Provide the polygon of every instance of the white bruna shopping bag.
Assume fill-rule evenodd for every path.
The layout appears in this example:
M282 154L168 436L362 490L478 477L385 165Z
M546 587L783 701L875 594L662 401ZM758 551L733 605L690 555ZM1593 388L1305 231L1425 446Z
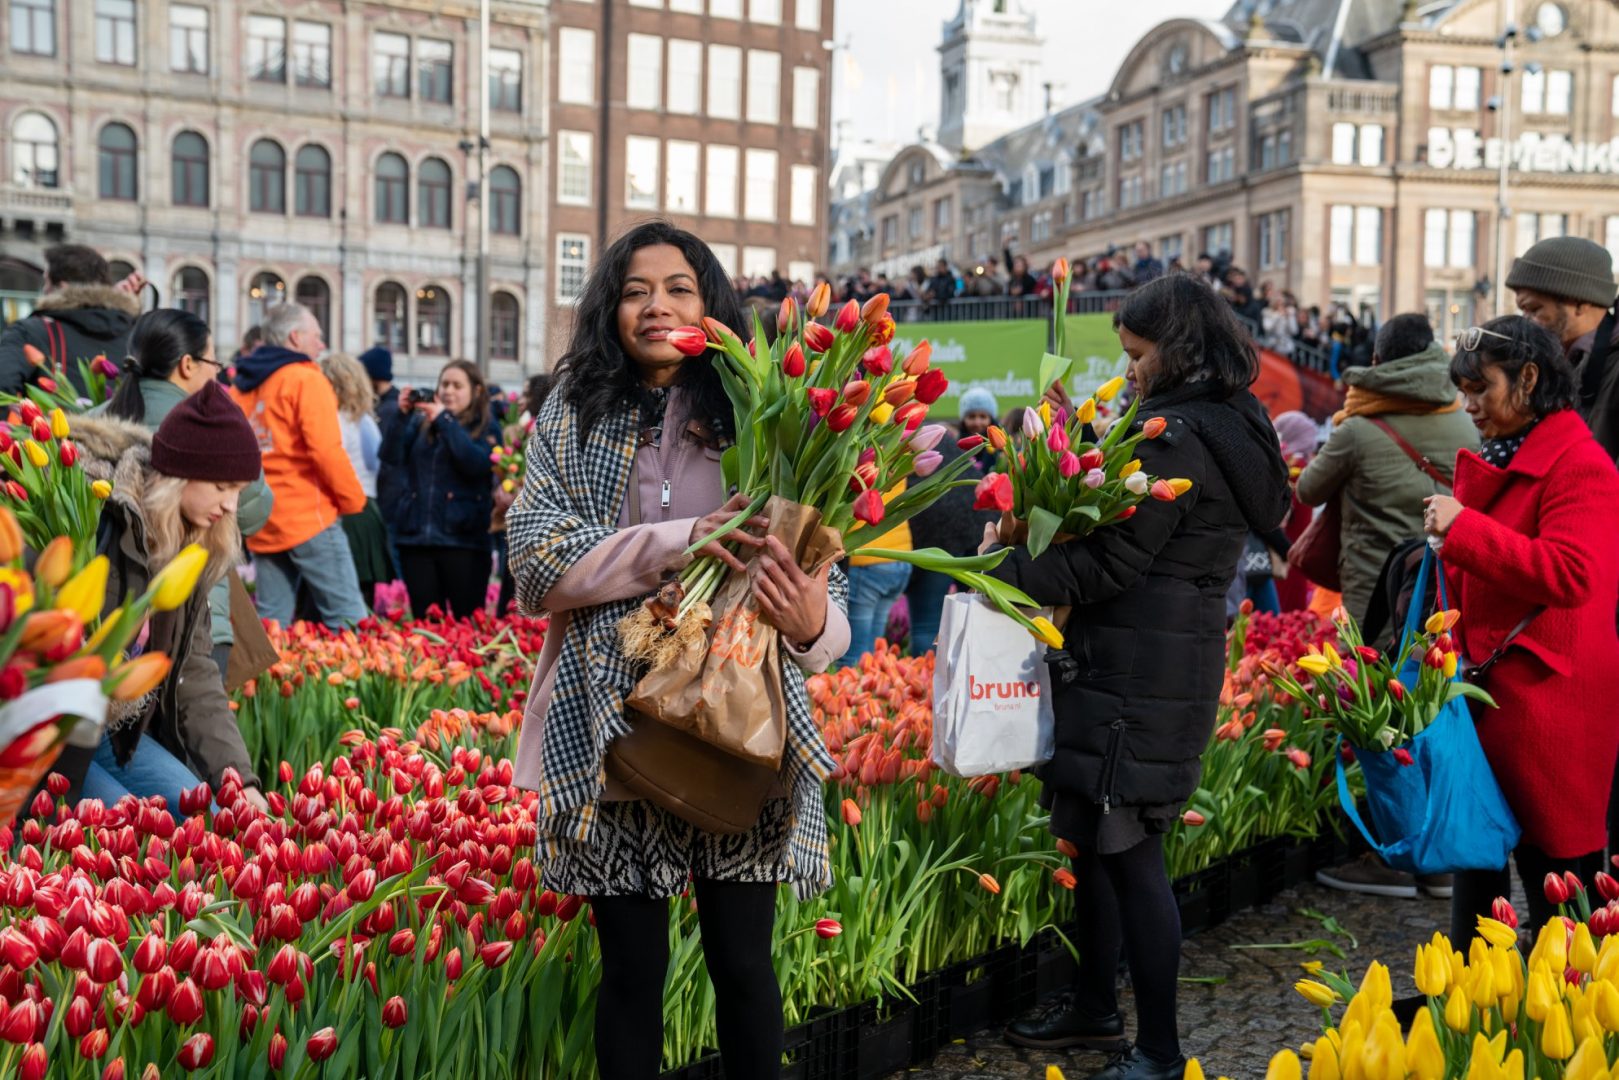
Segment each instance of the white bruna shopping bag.
M1054 753L1054 724L1049 669L1044 658L1046 646L980 595L957 593L946 596L936 648L932 758L942 770L957 776L974 777L1025 768L1048 761Z

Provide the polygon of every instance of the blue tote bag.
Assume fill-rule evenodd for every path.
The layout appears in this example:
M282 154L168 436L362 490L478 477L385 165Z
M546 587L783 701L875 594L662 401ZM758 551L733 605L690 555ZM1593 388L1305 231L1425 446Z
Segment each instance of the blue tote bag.
M1341 805L1369 844L1392 868L1416 874L1440 874L1466 870L1493 870L1505 867L1521 832L1481 747L1466 699L1458 696L1443 707L1434 721L1407 744L1414 763L1402 766L1389 751L1354 750L1365 780L1367 806L1376 837L1362 819L1349 788L1341 751L1337 756L1337 784ZM1421 627L1429 573L1439 573L1440 607L1445 607L1443 574L1436 555L1429 549L1419 571L1401 646ZM1413 685L1423 658L1415 656L1400 673L1401 680Z

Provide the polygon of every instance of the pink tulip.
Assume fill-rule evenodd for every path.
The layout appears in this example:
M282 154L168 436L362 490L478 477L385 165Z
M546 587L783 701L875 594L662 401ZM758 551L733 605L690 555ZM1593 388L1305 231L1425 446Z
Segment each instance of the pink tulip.
M916 457L913 463L913 469L917 476L925 478L932 475L943 463L943 455L935 450L929 450Z
M1092 469L1085 474L1083 481L1086 487L1093 489L1101 487L1106 481L1106 475L1101 469Z
M941 424L929 424L920 428L907 439L907 443L913 452L919 454L935 449L943 439L948 432L948 428Z
M1081 460L1070 451L1064 450L1059 457L1057 464L1059 475L1066 479L1070 479L1081 471Z

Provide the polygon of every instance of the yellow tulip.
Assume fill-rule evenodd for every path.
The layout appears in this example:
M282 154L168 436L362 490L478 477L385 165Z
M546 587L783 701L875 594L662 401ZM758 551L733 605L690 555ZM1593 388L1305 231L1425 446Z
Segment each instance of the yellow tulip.
M1565 1060L1572 1055L1574 1047L1569 1014L1568 1010L1560 1005L1549 1011L1543 1024L1539 1046L1541 1052L1544 1056L1553 1060Z
M1597 956L1595 944L1587 924L1582 922L1576 925L1573 943L1568 962L1575 970L1585 974L1591 974L1594 970Z
M1051 422L1052 411L1050 402L1043 399L1037 410L1040 417L1045 428L1049 429Z
M1489 943L1503 949L1510 949L1515 947L1517 943L1517 934L1514 929L1499 921L1486 916L1478 916L1477 921L1478 932Z
M1116 376L1100 386L1095 393L1095 398L1104 402L1111 401L1122 390L1126 380L1123 376Z
M111 483L105 480L99 479L91 483L91 490L93 494L97 499L104 500L108 498L112 492L113 488Z
M1351 1019L1346 1010L1346 1017L1340 1028L1342 1040L1337 1052L1338 1065L1346 1080L1360 1080L1365 1075L1362 1063L1366 1040L1365 1028L1359 1019Z
M1445 678L1450 679L1454 677L1458 668L1458 658L1455 652L1451 651L1443 654L1443 665L1442 670Z
M62 408L58 407L53 409L50 415L50 426L53 437L59 440L67 437L71 434L67 416Z
M1310 674L1316 676L1324 675L1331 667L1330 663L1325 656L1311 655L1306 655L1298 658L1296 662L1299 667Z
M1323 654L1333 668L1340 668L1343 666L1341 657L1331 643L1328 642L1323 644Z
M881 403L874 407L870 415L872 422L879 425L887 423L893 413L893 407L885 403Z
M1488 1009L1494 1007L1499 996L1494 984L1493 966L1487 962L1476 966L1470 965L1467 992L1472 1003L1479 1009Z
M153 595L152 608L157 611L173 610L181 606L189 597L194 589L208 558L207 552L199 545L192 543L181 550L157 575L149 586Z
M1503 1080L1524 1080L1525 1076L1524 1053L1519 1049L1514 1049L1506 1057L1501 1067L1500 1074Z
M85 653L96 653L113 630L125 610L120 606L107 613L99 625L86 642L84 649Z
M1414 970L1414 980L1420 993L1429 997L1438 997L1443 995L1448 987L1449 966L1447 957L1440 953L1432 945L1418 945L1416 952L1416 958Z
M1196 1069L1195 1077L1193 1071L1197 1064L1193 1061L1188 1064L1183 1080L1204 1080L1201 1068ZM1048 1065L1045 1072L1045 1080L1065 1080L1064 1075L1057 1065Z
M1341 1080L1341 1070L1338 1058L1338 1052L1331 1039L1324 1036L1317 1039L1312 1048L1308 1076L1309 1080Z
M1606 1032L1611 1033L1619 1032L1619 991L1611 981L1599 979L1592 982L1588 994L1592 1004L1594 1016Z
M50 458L46 451L34 440L30 439L25 441L24 448L28 460L37 468L44 468L49 464Z
M1362 1058L1365 1080L1405 1080L1407 1074L1406 1051L1398 1023L1390 1012L1383 1012L1368 1036Z
M1581 1041L1574 1055L1569 1061L1563 1074L1564 1080L1609 1080L1610 1075L1605 1053L1600 1038L1587 1038Z
M1433 1025L1431 1009L1421 1009L1413 1020L1406 1046L1408 1068L1416 1080L1444 1080L1446 1069L1445 1056Z
M1589 995L1581 994L1577 998L1571 998L1572 1009L1571 1020L1573 1039L1576 1046L1589 1039L1603 1039L1602 1029L1594 1014L1594 1002Z
M110 562L106 556L97 556L62 587L56 597L56 607L73 611L87 624L100 615L104 604Z
M1598 952L1598 958L1593 975L1597 978L1612 981L1619 980L1619 933L1606 936Z
M1498 990L1504 995L1510 993L1520 997L1524 988L1524 973L1521 959L1515 950L1492 949L1491 957L1495 972L1495 979Z
M1455 1032L1467 1032L1471 1026L1472 1012L1466 996L1459 987L1450 994L1445 1006L1444 1015L1446 1026Z
M1179 496L1187 492L1193 487L1193 483L1190 479L1182 478L1174 478L1167 481L1175 496Z
M1140 459L1133 459L1122 467L1119 473L1119 479L1127 478L1140 470L1142 466Z
M1314 975L1319 975L1324 969L1324 965L1323 961L1314 960L1301 963L1300 966L1307 974Z
M65 536L58 536L49 542L40 554L35 564L35 572L42 583L52 589L58 589L65 583L72 572L73 564L73 547L72 540Z
M1311 1004L1319 1008L1328 1008L1338 1000L1339 995L1331 988L1322 983L1311 980L1301 980L1295 983L1294 989Z
M1437 635L1451 629L1459 619L1459 611L1453 609L1435 612L1427 619L1424 627L1427 634L1432 635Z
M1276 1054L1271 1060L1267 1069L1265 1080L1302 1080L1302 1068L1298 1056L1290 1049L1284 1049Z
M9 568L0 568L0 583L8 586L12 589L16 615L20 616L28 612L33 606L34 596L32 579L23 571Z
M1190 1058L1187 1062L1183 1076L1183 1080L1205 1080L1205 1075L1197 1058ZM1052 1073L1056 1072L1056 1080L1062 1080L1062 1073L1054 1066L1047 1066L1047 1080L1053 1080Z
M1560 976L1568 966L1566 925L1559 919L1554 917L1541 929L1529 960L1532 969L1538 962L1544 964L1554 972Z
M1097 409L1095 401L1091 399L1085 399L1076 409L1076 417L1080 424L1090 424L1096 419Z
M1032 620L1036 637L1051 648L1062 649L1064 642L1064 636L1049 619L1039 615Z

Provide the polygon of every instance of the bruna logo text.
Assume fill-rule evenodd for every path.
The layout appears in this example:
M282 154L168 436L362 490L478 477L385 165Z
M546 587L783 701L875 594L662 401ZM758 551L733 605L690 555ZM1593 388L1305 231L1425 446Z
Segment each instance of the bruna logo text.
M1016 681L982 682L969 674L969 691L971 700L1031 698L1040 697L1040 685L1038 681Z

